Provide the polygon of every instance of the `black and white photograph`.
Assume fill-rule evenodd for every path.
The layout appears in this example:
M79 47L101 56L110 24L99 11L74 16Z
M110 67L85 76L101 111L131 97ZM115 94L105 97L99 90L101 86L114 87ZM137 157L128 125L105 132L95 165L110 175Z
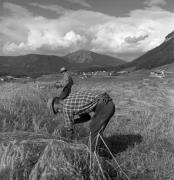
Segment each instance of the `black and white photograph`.
M0 0L0 180L174 180L174 0Z

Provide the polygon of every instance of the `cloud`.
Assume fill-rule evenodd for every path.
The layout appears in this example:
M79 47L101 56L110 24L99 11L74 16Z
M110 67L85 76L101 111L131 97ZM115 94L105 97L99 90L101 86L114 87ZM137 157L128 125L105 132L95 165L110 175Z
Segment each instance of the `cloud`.
M111 16L97 12L86 10L72 10L66 9L60 6L50 5L48 6L36 4L31 4L40 7L49 9L58 13L57 18L52 19L32 14L32 12L21 6L10 3L3 5L8 10L5 15L0 17L0 34L3 53L8 55L9 54L15 55L29 53L43 53L59 55L64 55L79 49L86 49L101 53L110 54L115 56L124 57L129 60L157 46L164 41L165 36L174 30L174 13L170 12L159 7L147 7L143 9L138 9L131 11L127 17L118 17ZM18 11L20 8L21 12Z
M90 8L92 6L84 0L65 0L67 1L74 4L78 4L84 7Z
M45 5L37 3L30 3L30 5L44 9L45 9L56 12L58 14L65 14L67 11L71 11L69 10L68 10L62 7L63 6L53 5L47 5L49 4Z
M26 43L22 42L17 44L18 43L6 43L3 48L4 51L14 53L12 52L17 52L21 54L28 51L28 52L32 52L39 49L43 47L55 51L58 49L67 48L71 48L71 46L73 46L77 47L81 43L86 41L86 39L78 34L72 31L67 32L63 37L61 37L57 34L56 36L59 38L55 38L55 34L54 33L52 34L49 32L42 32L42 33L39 31L31 31L28 36L28 40Z
M30 19L31 15L31 13L26 9L22 7L15 4L9 3L3 3L3 8L6 9L6 15L0 17L0 32L1 40L2 42L11 41L20 42L25 40L27 35L27 30L24 25L27 20Z
M129 17L121 18L117 18L106 23L101 25L96 26L95 31L92 33L95 34L95 38L93 38L92 43L93 51L115 54L135 54L135 52L139 52L144 53L149 50L157 46L164 41L164 37L174 29L174 24L172 23L174 20L174 13L166 11L162 9L156 8L148 8L136 10L131 12Z
M166 4L166 0L146 0L144 3L145 5L152 6L165 5Z
M62 14L73 11L71 9L67 9L59 5L42 4L34 2L30 3L28 3L32 6L39 7L39 8L46 9L52 11L53 11L59 14ZM81 0L65 0L73 4L78 4L84 7L91 8L91 5L86 2L87 1Z
M16 17L21 17L19 18L23 17L27 17L31 16L31 13L26 9L21 6L8 2L4 2L3 4L3 8L9 11L10 11L11 14Z
M139 35L141 36L136 37L138 36L129 36L125 38L125 42L129 43L130 44L138 43L139 42L146 39L148 36L149 35Z

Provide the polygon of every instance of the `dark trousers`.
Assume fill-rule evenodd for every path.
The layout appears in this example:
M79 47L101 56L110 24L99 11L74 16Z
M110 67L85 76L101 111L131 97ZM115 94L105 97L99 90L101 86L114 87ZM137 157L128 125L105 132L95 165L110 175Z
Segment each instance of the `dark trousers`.
M59 98L64 99L69 96L69 95L71 92L72 85L66 85L68 86L64 87L60 95L59 94Z
M112 100L108 102L102 101L98 103L95 109L95 114L93 118L92 117L90 125L91 135L91 150L94 151L96 146L97 145L101 145L100 144L101 139L99 137L98 142L96 145L96 142L98 133L102 136L105 129L109 121L114 114L115 110L115 106Z
M91 116L88 114L84 114L80 116L81 117L74 120L75 125L77 123L81 123L85 122L89 120L91 120L90 126L91 136L91 150L94 151L95 151L95 149L96 145L99 145L101 140L99 139L98 138L98 143L96 144L97 136L99 132L102 137L103 132L105 129L109 121L113 115L115 111L115 106L112 100L111 100L107 102L103 100L100 100L96 106L94 110L95 114L91 119Z

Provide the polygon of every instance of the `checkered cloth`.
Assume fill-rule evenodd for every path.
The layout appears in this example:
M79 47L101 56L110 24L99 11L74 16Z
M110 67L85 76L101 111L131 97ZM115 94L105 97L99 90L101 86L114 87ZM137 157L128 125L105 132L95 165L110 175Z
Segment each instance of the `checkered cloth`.
M102 97L106 95L106 93L93 91L90 91L86 92L79 92L71 95L66 99L64 99L63 108L63 115L65 122L65 127L70 128L72 128L73 124L73 120L75 115L79 115L91 112L94 108L98 102Z

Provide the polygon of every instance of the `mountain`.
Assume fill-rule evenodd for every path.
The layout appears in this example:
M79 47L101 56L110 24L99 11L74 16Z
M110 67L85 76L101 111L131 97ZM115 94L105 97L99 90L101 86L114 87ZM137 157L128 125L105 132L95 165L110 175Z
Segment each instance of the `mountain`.
M135 67L135 69L151 69L157 67L162 66L166 64L174 63L174 31L173 31L165 37L165 39L163 43L157 47L149 51L140 57L131 62L126 64L122 66L117 67L118 69L118 70L130 67Z
M4 75L25 76L37 76L43 74L55 73L55 72L59 71L60 67L64 66L68 68L70 67L70 64L62 58L57 56L51 56L35 54L28 54L30 55L16 56L0 56L0 75Z
M165 41L159 46L153 49L142 56L134 61L133 64L135 63L136 64L136 68L140 69L145 68L145 69L149 69L160 66L167 64L174 63L174 30L173 32L166 36Z
M74 71L79 71L88 68L101 68L114 66L125 63L124 62L124 61L108 56L102 55L88 51L81 51L75 52L67 55L63 57L55 56L51 55L47 55L31 54L19 56L0 56L0 75L4 75L23 76L32 76L32 77L41 75L46 74L51 74L59 72L59 69L63 66L64 66L68 69Z
M72 63L78 66L78 65L86 67L90 67L91 66L95 67L112 66L117 66L125 63L126 62L120 59L105 55L101 54L98 54L90 51L80 50L75 52L74 52L65 56L69 63Z

